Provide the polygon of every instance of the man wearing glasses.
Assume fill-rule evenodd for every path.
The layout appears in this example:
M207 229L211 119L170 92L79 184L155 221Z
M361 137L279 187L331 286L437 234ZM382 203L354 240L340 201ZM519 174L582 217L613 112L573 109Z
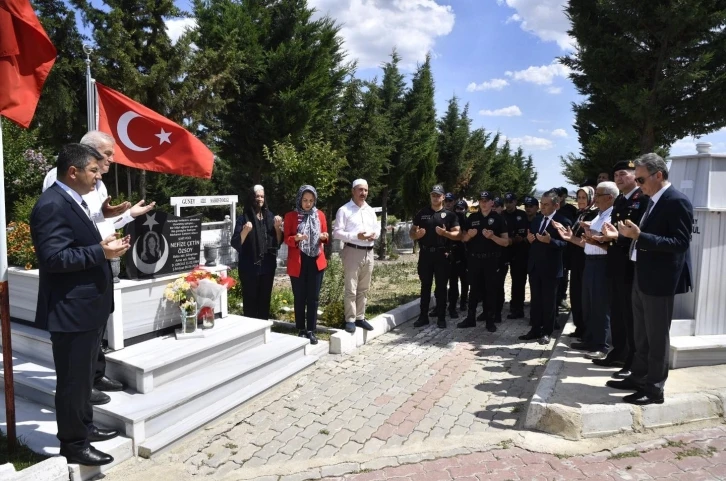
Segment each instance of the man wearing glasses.
M623 398L624 402L638 405L661 404L664 400L664 385L668 375L669 331L672 319L675 294L688 292L692 287L691 274L690 245L693 222L693 206L685 195L675 189L668 181L668 169L664 160L653 152L640 157L635 162L635 180L650 199L639 225L629 220L621 223L618 228L619 233L632 240L629 252L630 259L635 263L635 272L632 299L634 326L635 354L630 376L618 381L613 380L606 383L609 387L636 391Z

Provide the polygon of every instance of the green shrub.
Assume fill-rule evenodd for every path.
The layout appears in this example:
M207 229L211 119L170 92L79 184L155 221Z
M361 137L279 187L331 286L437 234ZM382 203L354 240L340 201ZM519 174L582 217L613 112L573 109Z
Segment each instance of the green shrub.
M228 269L228 275L234 279L236 283L232 288L228 290L228 309L229 313L238 315L242 315L242 307L239 306L242 302L242 287L239 276L238 269Z
M274 288L272 293L270 307L270 314L275 319L279 319L282 307L288 307L293 308L294 304L294 298L292 290L289 288Z
M29 224L30 222L30 217L32 210L38 199L39 195L31 196L33 195L23 195L13 204L12 220Z
M320 309L324 312L320 318L323 323L331 328L344 323L343 307L344 289L344 272L342 262L339 255L333 255L328 261L328 265L324 275L319 301Z

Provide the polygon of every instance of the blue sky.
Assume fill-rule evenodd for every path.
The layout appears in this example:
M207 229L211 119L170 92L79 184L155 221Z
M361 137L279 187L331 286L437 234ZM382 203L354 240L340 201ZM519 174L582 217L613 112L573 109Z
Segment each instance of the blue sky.
M541 189L567 184L561 173L559 156L579 151L579 143L572 127L574 118L570 103L578 101L578 96L567 76L567 69L557 63L556 58L570 53L575 42L566 34L569 24L563 12L566 0L307 0L322 14L328 14L342 25L341 32L350 58L358 61L358 76L364 78L381 77L380 65L387 60L393 46L400 52L404 71L410 74L429 51L433 54L432 66L436 83L436 104L440 115L445 110L449 99L455 94L464 103L469 103L474 128L483 127L488 131L498 131L533 157L538 174L537 186ZM713 142L713 152L726 152L726 130L702 137L699 141ZM678 141L671 149L672 156L695 153L695 139L687 138ZM169 34L176 36L190 20L169 22ZM177 0L180 7L186 7L186 0Z

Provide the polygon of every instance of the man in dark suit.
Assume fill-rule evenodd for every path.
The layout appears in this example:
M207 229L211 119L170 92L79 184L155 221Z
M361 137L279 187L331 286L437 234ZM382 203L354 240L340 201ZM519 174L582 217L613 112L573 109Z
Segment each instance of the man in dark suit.
M36 322L50 331L57 381L55 403L61 454L71 463L97 466L111 463L113 458L91 446L90 442L103 441L117 436L117 431L100 429L93 425L93 413L90 399L101 336L108 317L113 310L113 286L109 259L123 255L129 247L129 238L117 239L115 233L103 239L91 218L88 206L82 196L93 191L101 171L98 161L104 158L94 148L80 144L68 144L62 148L58 156L56 182L41 195L31 214L30 224L32 239L39 262L39 291L36 312Z
M630 376L620 381L607 381L607 385L615 388L637 391L623 398L625 402L638 405L661 404L664 399L664 385L668 375L669 331L672 319L675 294L688 292L691 287L691 273L690 246L693 221L693 207L687 197L675 189L668 181L668 170L665 161L658 155L650 153L635 160L635 179L645 195L650 197L646 210L639 225L629 220L619 223L618 230L623 236L632 239L629 255L635 266L632 300L634 323L635 354Z
M548 191L542 197L540 203L541 213L535 217L529 228L528 239L531 245L528 260L528 268L531 296L530 312L531 330L526 334L519 337L520 340L536 340L543 345L549 343L555 324L557 293L559 281L563 274L563 251L567 243L563 240L551 221L555 221L564 226L571 226L571 221L557 212L560 200L558 194L554 191Z

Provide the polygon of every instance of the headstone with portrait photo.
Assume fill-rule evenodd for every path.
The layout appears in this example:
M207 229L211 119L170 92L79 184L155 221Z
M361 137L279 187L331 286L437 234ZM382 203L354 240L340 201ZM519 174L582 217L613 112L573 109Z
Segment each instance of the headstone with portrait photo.
M131 247L125 255L126 273L129 279L147 279L165 275L190 271L199 265L199 260L201 245L202 216L179 217L159 211L153 211L137 218L134 222L127 225L124 233L131 236Z

